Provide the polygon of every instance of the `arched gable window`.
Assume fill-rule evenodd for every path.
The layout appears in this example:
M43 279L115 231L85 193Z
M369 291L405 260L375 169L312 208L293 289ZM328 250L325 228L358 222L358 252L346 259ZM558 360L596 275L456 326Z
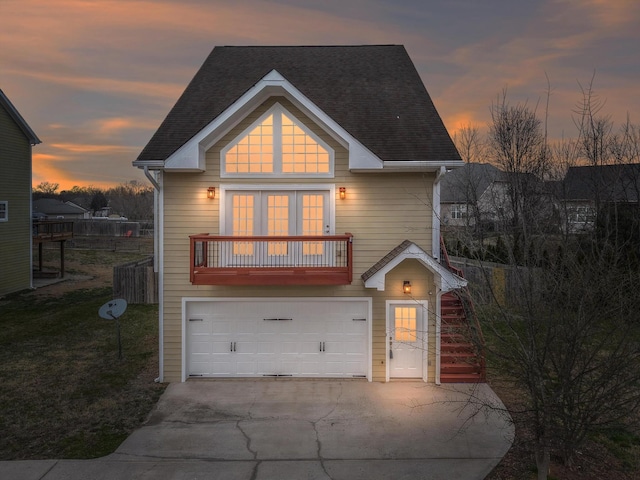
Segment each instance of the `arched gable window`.
M232 141L221 153L221 177L232 177L275 176L282 177L333 177L334 151L301 122L279 104L275 104L253 124Z

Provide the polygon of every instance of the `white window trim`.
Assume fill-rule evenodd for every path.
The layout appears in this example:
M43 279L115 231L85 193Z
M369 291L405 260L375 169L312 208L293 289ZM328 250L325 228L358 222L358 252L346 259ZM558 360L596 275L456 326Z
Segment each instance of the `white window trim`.
M226 231L226 211L227 191L329 191L329 211L330 231L329 235L335 235L335 222L336 190L334 184L281 184L275 185L271 184L267 185L261 184L230 184L220 186L220 208L219 229L220 235L231 235L231 233Z
M279 103L276 103L271 107L255 121L245 129L220 151L220 174L221 178L334 178L335 151L330 146L312 131L301 121ZM329 156L329 172L325 173L286 173L282 172L282 154L280 141L276 141L276 138L281 138L281 125L276 126L276 122L274 122L273 131L273 136L274 140L273 145L273 173L226 173L226 154L232 148L258 125L262 123L269 115L284 114L290 118L308 135L328 152Z
M8 222L9 216L9 202L7 201L0 201L0 205L4 205L4 215L0 216L0 222Z

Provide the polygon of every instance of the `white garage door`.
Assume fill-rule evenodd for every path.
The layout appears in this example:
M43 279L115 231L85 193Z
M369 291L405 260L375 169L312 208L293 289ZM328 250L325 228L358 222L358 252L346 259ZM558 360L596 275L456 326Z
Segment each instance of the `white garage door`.
M186 373L188 377L283 376L306 377L358 377L367 375L369 359L368 350L369 309L367 300L341 299L318 300L263 299L257 300L186 301Z

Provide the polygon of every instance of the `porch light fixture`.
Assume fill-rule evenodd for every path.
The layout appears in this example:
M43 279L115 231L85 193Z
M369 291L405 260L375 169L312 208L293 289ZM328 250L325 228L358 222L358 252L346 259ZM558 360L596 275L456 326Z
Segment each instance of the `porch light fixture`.
M410 294L411 292L411 285L410 281L404 281L403 284L403 293L406 294Z
M339 197L342 201L343 200L346 198L346 188L344 187L339 187Z
M210 199L215 199L215 187L208 187L207 192L207 198Z

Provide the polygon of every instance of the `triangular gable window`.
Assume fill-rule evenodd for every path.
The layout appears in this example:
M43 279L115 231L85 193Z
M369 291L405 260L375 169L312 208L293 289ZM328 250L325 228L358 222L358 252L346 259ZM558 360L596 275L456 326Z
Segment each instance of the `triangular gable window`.
M276 104L221 151L222 169L221 176L226 177L281 176L303 177L307 176L322 177L333 177L334 151L301 122L288 112L281 105Z

